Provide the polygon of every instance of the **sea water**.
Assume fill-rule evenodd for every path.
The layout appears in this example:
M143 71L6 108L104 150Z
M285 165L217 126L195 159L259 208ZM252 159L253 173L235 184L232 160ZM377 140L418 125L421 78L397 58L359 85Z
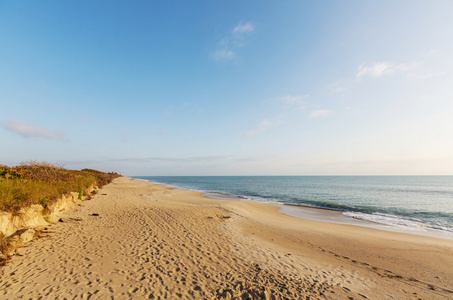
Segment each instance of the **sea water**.
M341 211L344 216L411 230L427 230L453 234L453 176L163 176L138 176L134 178L147 180L153 182L196 191L234 196L245 200L265 203L299 205Z

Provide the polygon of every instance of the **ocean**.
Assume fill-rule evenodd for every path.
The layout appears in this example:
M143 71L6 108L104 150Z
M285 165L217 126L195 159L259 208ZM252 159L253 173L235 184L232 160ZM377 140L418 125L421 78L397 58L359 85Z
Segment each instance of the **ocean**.
M219 198L231 196L239 198L245 201L303 206L341 211L344 216L354 218L403 229L423 231L436 231L453 234L453 176L135 176L135 178L183 189L198 191L216 197L223 195Z

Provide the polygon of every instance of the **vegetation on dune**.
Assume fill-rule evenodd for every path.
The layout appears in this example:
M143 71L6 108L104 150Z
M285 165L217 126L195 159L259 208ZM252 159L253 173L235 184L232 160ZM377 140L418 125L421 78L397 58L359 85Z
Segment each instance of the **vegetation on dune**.
M79 200L84 196L88 196L88 188L91 186L101 187L109 183L115 178L121 176L116 173L106 173L91 169L84 169L80 171L72 170L68 170L59 165L43 162L30 161L14 167L10 167L0 164L0 211L4 211L13 213L17 213L22 209L34 204L40 204L46 209L55 201L65 195L68 195L73 192L77 192ZM15 247L10 242L10 237L7 237L0 231L0 266L4 265L9 259L8 252Z
M30 161L14 167L9 167L4 165L0 165L0 211L17 212L23 207L27 207L33 204L40 204L45 208L59 198L72 192L77 192L80 200L84 194L85 195L87 188L93 185L100 187L111 182L115 178L119 176L117 173L106 173L90 169L84 169L80 171L72 170L68 170L59 165L43 162Z

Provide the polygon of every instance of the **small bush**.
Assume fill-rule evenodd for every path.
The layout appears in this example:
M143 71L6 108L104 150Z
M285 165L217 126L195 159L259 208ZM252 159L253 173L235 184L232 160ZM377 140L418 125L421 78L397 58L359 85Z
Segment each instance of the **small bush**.
M47 208L47 205L48 199L44 198L40 200L39 203L45 208Z
M79 185L77 188L78 195L78 199L81 200L82 199L82 195L83 191L81 187Z

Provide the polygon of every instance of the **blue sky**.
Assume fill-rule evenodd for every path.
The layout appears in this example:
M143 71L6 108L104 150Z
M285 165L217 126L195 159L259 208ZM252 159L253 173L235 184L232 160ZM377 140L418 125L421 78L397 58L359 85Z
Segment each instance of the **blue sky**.
M12 166L24 161L34 160L60 163L71 169L92 168L132 175L396 175L453 174L453 1L352 1L4 1L0 2L0 163Z

